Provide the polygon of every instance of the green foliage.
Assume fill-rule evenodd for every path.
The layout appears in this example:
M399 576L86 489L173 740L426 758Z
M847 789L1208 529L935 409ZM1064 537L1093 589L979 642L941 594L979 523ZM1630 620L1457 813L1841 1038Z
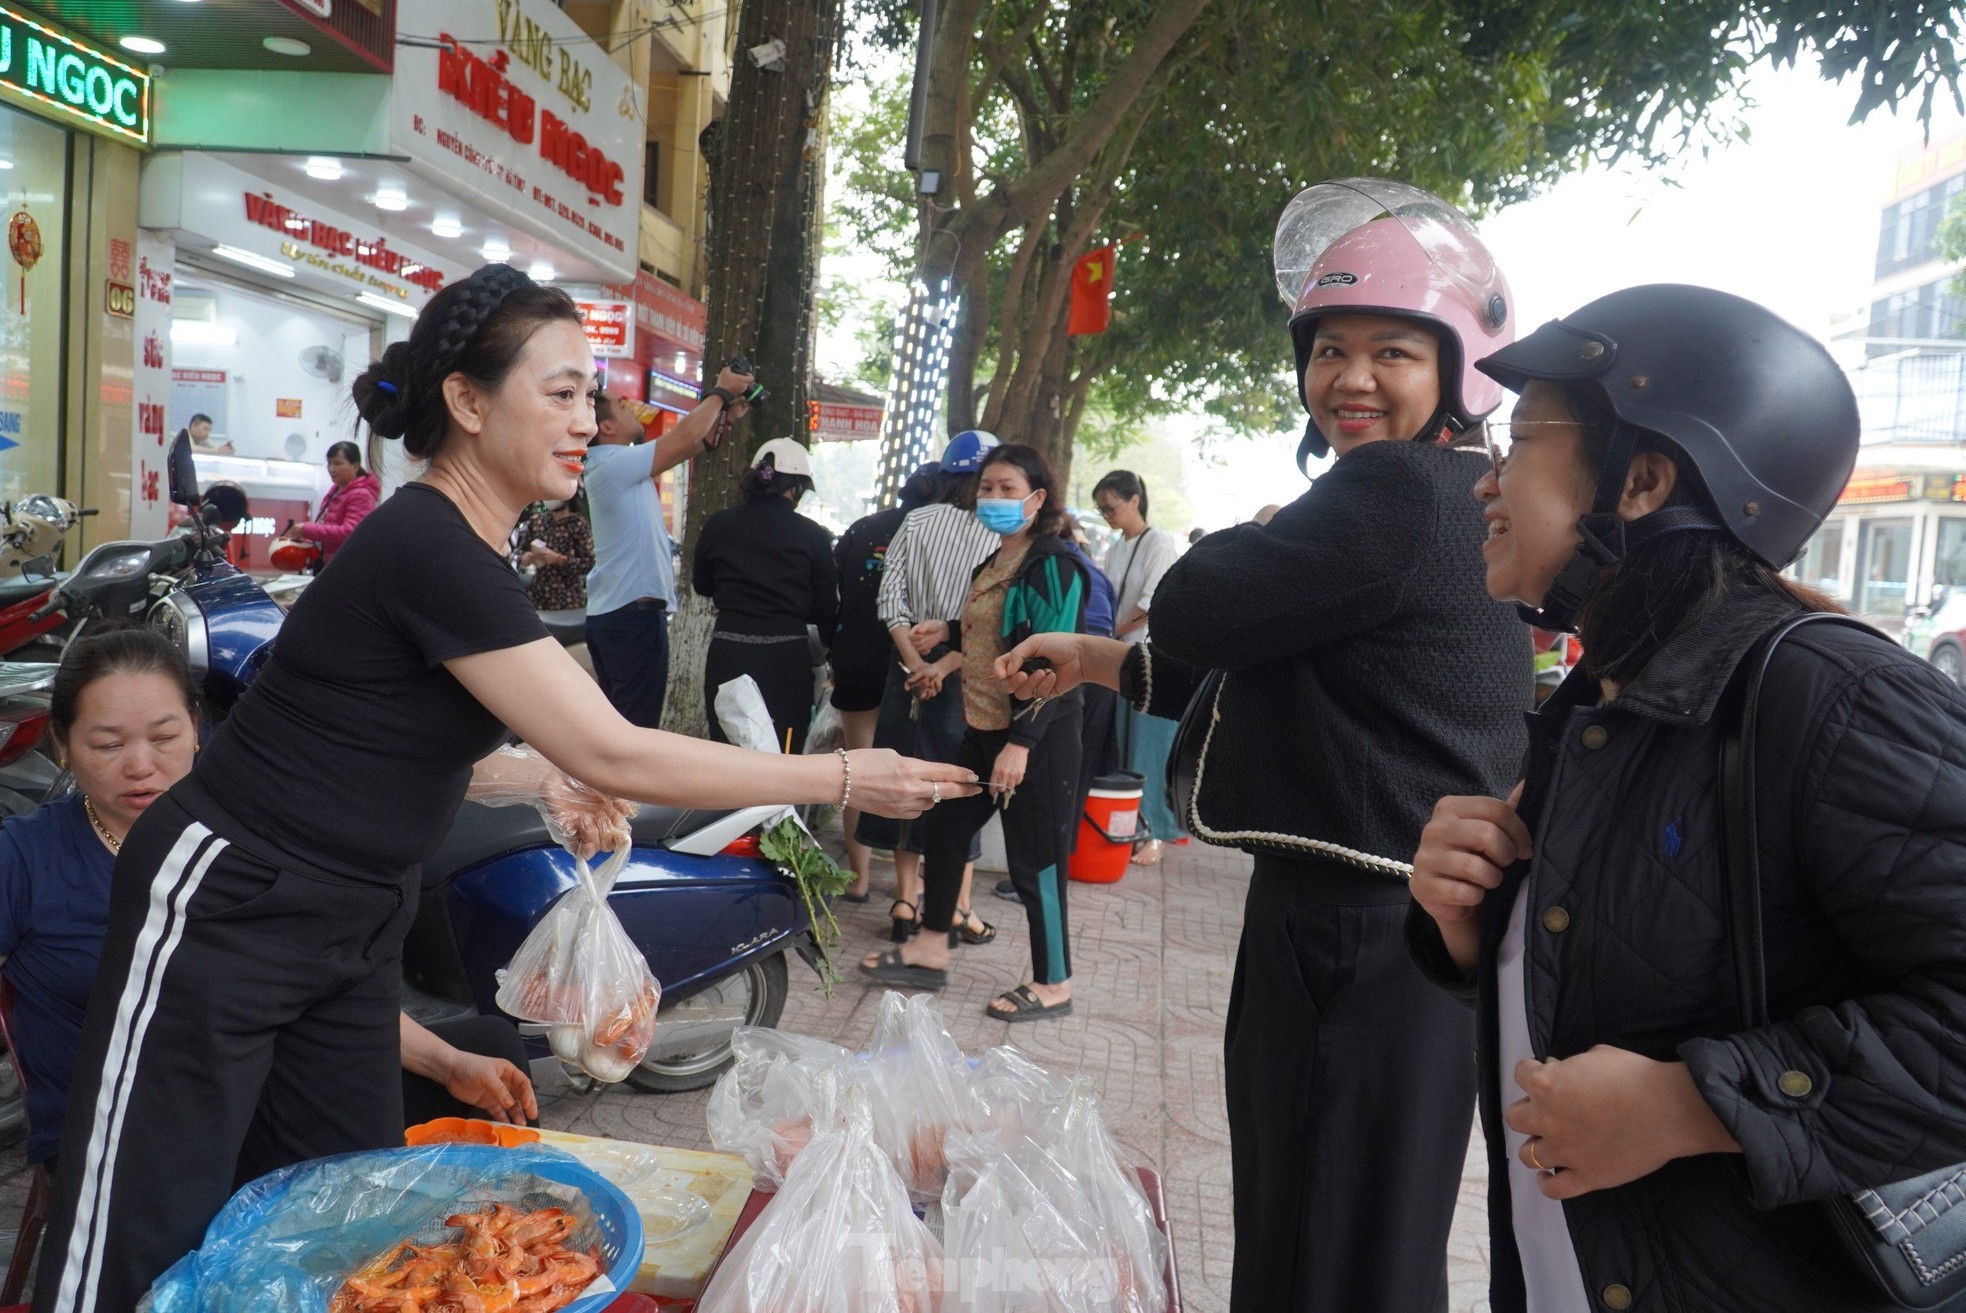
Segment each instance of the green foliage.
M819 953L815 968L828 998L840 977L831 960L829 951L841 942L842 932L830 909L830 901L851 886L853 876L835 863L798 819L789 816L760 836L760 850L765 859L774 863L795 883L806 911L811 934Z
M1274 432L1301 422L1269 262L1271 224L1292 194L1322 178L1366 174L1400 177L1481 213L1534 194L1592 160L1634 159L1651 166L1740 136L1738 89L1754 60L1817 54L1831 79L1855 78L1853 118L1915 96L1925 117L1942 85L1958 100L1958 6L1923 0L1888 5L1826 6L1801 0L1678 0L1656 5L1580 0L1215 0L1168 58L1142 105L1149 117L1113 187L1099 239L1145 235L1120 251L1110 331L1073 342L1073 371L1093 380L1086 439L1101 443L1155 416L1199 406L1239 433ZM1079 4L1048 0L1000 0L980 6L970 49L973 80L999 48L1013 51L968 124L979 198L1051 155L1099 93L1154 6L1150 0ZM873 90L871 112L842 128L847 184L835 191L837 214L850 239L903 273L915 263L919 216L899 160L907 113L907 76ZM853 38L864 52L908 52L914 43L912 0L861 0ZM1055 207L1047 237L1055 242L1079 207L1100 201L1092 177L1081 177ZM1015 230L991 254L993 307L1002 307L1019 235ZM993 324L983 349L979 381L1014 348L1000 339L1020 326Z

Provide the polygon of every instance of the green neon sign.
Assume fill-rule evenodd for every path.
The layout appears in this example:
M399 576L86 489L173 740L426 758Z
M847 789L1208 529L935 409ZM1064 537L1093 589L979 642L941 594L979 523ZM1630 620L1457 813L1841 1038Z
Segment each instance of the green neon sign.
M0 97L20 103L47 116L140 145L148 145L150 132L150 78L145 72L0 5Z

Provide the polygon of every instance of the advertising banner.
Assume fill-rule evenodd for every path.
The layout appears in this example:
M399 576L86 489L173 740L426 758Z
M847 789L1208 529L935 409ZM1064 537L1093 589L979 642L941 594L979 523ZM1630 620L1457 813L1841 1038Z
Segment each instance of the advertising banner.
M172 387L170 332L174 247L169 238L139 228L136 239L135 298L133 323L136 345L132 384L133 402L132 495L130 537L137 539L159 539L169 530L169 506L165 472L167 443L175 431L168 428Z
M436 46L399 45L391 101L391 140L419 172L589 263L589 269L558 270L561 277L623 280L636 275L645 137L644 111L628 74L550 0L421 0L414 8L415 34L433 38Z

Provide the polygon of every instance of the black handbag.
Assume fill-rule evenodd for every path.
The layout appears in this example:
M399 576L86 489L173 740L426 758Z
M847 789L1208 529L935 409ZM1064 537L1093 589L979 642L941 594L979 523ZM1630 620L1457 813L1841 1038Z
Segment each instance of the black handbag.
M1911 1179L1810 1204L1838 1248L1844 1274L1868 1294L1901 1308L1966 1313L1966 1163ZM1839 623L1877 633L1851 617L1813 612L1787 621L1762 641L1743 664L1748 673L1738 719L1723 740L1720 763L1720 797L1730 930L1742 1022L1751 1029L1768 1024L1753 750L1761 687L1773 654L1786 635L1807 623Z

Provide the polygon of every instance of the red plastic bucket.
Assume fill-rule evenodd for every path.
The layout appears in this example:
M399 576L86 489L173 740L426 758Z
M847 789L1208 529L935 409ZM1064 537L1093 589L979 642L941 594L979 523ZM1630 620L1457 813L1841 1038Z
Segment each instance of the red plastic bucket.
M1126 874L1139 826L1139 810L1144 791L1144 776L1130 772L1118 772L1095 779L1082 814L1075 851L1070 858L1068 870L1072 880L1091 883L1114 883Z

